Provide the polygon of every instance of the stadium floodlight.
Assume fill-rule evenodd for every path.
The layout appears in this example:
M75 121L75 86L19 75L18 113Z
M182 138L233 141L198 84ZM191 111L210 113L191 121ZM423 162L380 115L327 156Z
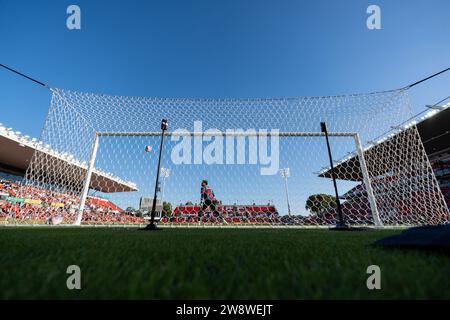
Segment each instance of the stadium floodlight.
M163 204L164 195L164 191L165 183L166 178L168 178L171 172L171 170L170 168L166 168L162 167L161 170L161 175L163 179L161 191L161 203Z
M168 129L168 120L166 119L162 119L161 124L161 131L160 144L158 161L156 179L154 193L152 208L151 213L150 224L149 224L143 229L146 230L152 231L157 230L161 230L154 225L156 206L158 189L159 183L159 179L161 171L160 169L161 167L161 161L163 148L164 138L164 134L167 129Z
M432 111L428 111L422 118L422 120L428 119L432 117L440 111L437 110L430 110Z
M162 119L161 124L161 129L163 132L167 130L168 128L168 123L167 119Z
M287 201L288 215L291 216L291 211L289 199L288 187L287 180L290 176L290 168L282 168L284 169L280 169L279 171L281 175L284 179L285 189L286 197Z
M344 220L344 219L340 202L338 190L336 180L336 176L334 167L333 163L333 159L330 146L327 127L326 122L321 122L320 124L321 128L321 132L325 134L326 141L328 154L330 163L331 173L335 194L337 208L339 221L336 226L336 230L345 230L349 228L346 224Z

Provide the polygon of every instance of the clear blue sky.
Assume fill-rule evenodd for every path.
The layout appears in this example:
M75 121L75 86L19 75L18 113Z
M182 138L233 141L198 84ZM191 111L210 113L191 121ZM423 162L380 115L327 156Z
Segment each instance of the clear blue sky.
M450 26L448 22L450 0L347 1L253 0L237 0L83 1L42 1L0 0L0 62L15 68L55 87L92 92L101 92L120 95L174 97L278 97L330 95L385 90L401 87L450 66ZM50 100L50 91L0 69L0 123L38 138ZM450 94L450 73L419 87L412 92L412 103L415 111L422 110L425 104L433 103ZM366 8L371 4L380 5L382 13L382 30L368 30L366 26ZM81 7L82 30L67 30L66 25L66 9L72 3Z

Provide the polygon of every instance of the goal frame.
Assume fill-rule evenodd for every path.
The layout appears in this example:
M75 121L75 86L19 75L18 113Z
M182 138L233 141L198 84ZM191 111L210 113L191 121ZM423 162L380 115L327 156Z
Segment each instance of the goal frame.
M325 133L321 132L232 132L166 132L95 132L93 139L89 160L81 194L77 215L74 225L81 225L82 218L85 205L89 191L90 185L101 137L140 137L145 136L149 137L166 136L199 136L203 137L224 136L243 137L266 136L291 137L325 137ZM355 147L359 161L362 177L362 182L366 190L373 221L375 227L382 227L382 223L380 219L375 197L364 154L364 149L361 142L359 134L355 132L328 132L328 136L333 137L349 137L354 139Z

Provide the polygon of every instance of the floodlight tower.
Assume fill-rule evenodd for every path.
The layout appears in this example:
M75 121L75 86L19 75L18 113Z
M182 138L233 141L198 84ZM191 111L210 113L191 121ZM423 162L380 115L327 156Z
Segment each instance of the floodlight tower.
M279 171L281 175L284 179L285 184L285 188L287 203L288 211L288 215L291 216L291 212L289 199L288 188L287 180L290 176L290 168L282 168L284 169L280 169Z
M149 224L143 229L152 231L155 230L159 230L154 223L156 207L157 195L159 184L159 177L161 172L160 168L163 148L164 136L165 131L168 129L168 123L167 119L162 119L161 124L161 136L158 161L156 179L155 185L153 202L151 214L150 224ZM146 146L146 150L147 152L147 148Z
M163 179L162 183L161 194L161 203L163 206L164 192L165 182L166 178L168 178L171 172L171 170L170 168L166 168L162 167L160 173Z

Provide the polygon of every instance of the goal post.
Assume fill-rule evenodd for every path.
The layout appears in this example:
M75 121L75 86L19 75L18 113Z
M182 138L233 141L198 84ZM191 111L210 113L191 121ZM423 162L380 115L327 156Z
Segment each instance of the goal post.
M86 200L91 182L92 174L94 167L98 149L101 137L157 137L162 135L158 132L97 132L93 140L92 149L84 181L75 225L80 225L81 223ZM222 133L214 132L165 132L163 136L172 137L216 137L220 136L229 137L265 137L269 136L278 137L325 137L324 132L258 132L227 132ZM363 179L363 183L367 192L367 197L370 204L370 208L373 220L374 226L382 226L379 216L375 198L371 184L369 174L367 168L363 150L358 134L350 132L329 132L327 136L334 137L350 137L354 138L355 146ZM287 184L286 186L286 195L287 193ZM288 204L289 207L289 199Z
M90 186L92 174L94 168L99 142L99 135L95 134L93 141L92 150L89 160L88 166L87 168L80 199L77 216L76 220L74 224L76 225L80 225L82 220L82 216Z
M369 202L373 220L374 225L378 227L382 226L382 223L380 219L377 206L376 201L371 182L370 176L368 171L363 148L358 134L356 133L354 136L355 144L361 171L365 188L367 193L367 197Z

